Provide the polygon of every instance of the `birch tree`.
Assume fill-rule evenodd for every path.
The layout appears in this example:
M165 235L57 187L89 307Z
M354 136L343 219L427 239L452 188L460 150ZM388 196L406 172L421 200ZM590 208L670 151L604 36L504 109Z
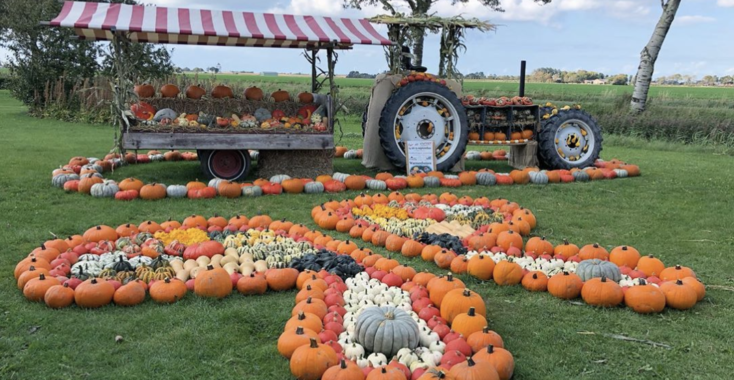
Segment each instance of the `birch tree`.
M643 49L641 53L640 62L636 76L634 91L632 96L631 105L632 112L640 113L645 110L650 86L654 70L654 66L665 39L674 19L680 4L681 0L661 0L662 12L661 16L649 41Z

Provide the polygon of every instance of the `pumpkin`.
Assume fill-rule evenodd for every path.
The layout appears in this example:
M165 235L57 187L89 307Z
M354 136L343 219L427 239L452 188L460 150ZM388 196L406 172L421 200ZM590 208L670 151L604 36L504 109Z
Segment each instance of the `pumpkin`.
M553 254L556 255L561 255L566 258L569 258L579 253L579 249L577 245L568 242L568 240L564 239L562 244L557 245L554 249Z
M214 87L211 92L212 97L217 99L224 98L234 98L233 90L229 87L224 85L219 85L215 87Z
M389 366L382 366L373 369L367 376L365 380L407 380L407 378L402 370L398 368Z
M681 280L684 284L689 286L694 289L697 295L697 301L701 301L705 297L706 291L704 284L698 279L694 277L686 277Z
M250 273L250 275L241 277L237 282L236 287L239 292L244 295L249 295L264 294L266 291L268 286L264 275L253 273Z
M171 84L167 84L162 86L160 90L162 97L167 98L173 98L177 97L180 92L179 88L175 85Z
M351 360L347 361L343 359L341 359L339 364L331 367L322 375L321 380L364 380L365 376L359 366L355 362Z
M497 347L503 348L504 344L503 340L501 336L495 332L491 330L486 326L484 326L481 331L477 331L469 335L467 339L467 343L471 347L473 352L476 353L484 349L490 345Z
M135 281L131 281L126 284L119 287L113 294L113 302L119 306L134 306L144 302L146 295L146 290L141 283Z
M286 179L282 181L281 185L286 193L295 194L301 193L304 191L305 185L302 180L298 179Z
M34 267L36 270L43 269L50 271L53 269L47 260L41 257L29 256L19 262L16 266L14 270L14 276L17 281L22 274L30 269L30 267Z
M156 111L154 107L147 103L143 102L139 102L131 105L130 109L133 114L137 119L144 120L151 120L155 115Z
M287 322L285 326L285 331L292 330L300 326L313 331L320 331L323 329L323 325L322 321L319 317L314 314L301 311L296 315L291 317Z
M288 92L280 89L279 90L272 93L271 96L275 102L282 102L290 100L290 96Z
M39 302L44 301L45 293L52 287L56 285L61 285L60 281L54 277L43 273L39 273L38 277L30 279L23 287L23 294L28 301Z
M154 96L155 96L155 90L153 86L149 84L145 83L141 85L135 85L133 89L136 95L141 98L150 98Z
M361 176L355 175L350 175L345 179L344 183L349 190L362 190L366 187L366 183L365 179Z
M621 287L616 282L609 280L604 276L600 277L594 277L585 282L581 292L581 296L585 302L593 306L606 307L613 307L618 305L624 300L624 295Z
M366 180L366 185L368 189L372 190L383 191L387 189L387 186L385 182L381 180L375 179L369 179L371 180Z
M295 287L298 275L298 270L291 268L284 268L280 269L273 269L264 274L269 288L276 291L282 291L291 289Z
M103 178L97 177L86 177L80 179L78 185L78 192L87 194L91 194L91 188L96 184L100 184L104 182Z
M514 359L511 353L505 349L489 345L486 349L474 354L471 359L475 362L485 362L491 364L496 371L500 380L507 380L511 378L514 372Z
M619 267L614 263L597 259L593 259L589 260L584 260L579 263L576 270L576 274L585 282L593 278L598 278L602 276L615 282L619 282L621 279L621 275Z
M185 92L186 97L190 99L201 99L206 93L206 91L201 87L197 85L192 85L188 86Z
M424 248L423 244L417 241L411 239L407 239L403 244L401 250L401 254L406 257L415 257L419 256Z
M441 305L443 299L448 292L455 289L464 289L466 286L460 279L454 278L452 273L448 273L446 276L436 277L430 280L426 286L429 292L429 299L436 305Z
M183 298L187 292L187 288L184 282L178 279L165 278L163 281L157 281L152 285L150 286L149 291L151 298L158 303L173 303Z
M261 187L252 185L254 186L246 186L241 188L241 190L242 196L247 197L257 197L262 196L263 192Z
M538 271L534 271L528 273L524 275L521 283L524 288L532 292L542 292L547 291L548 277L544 272Z
M451 328L456 332L461 334L462 336L467 337L476 332L482 331L482 330L487 324L486 318L477 311L476 311L474 307L470 307L466 313L457 314L451 323Z
M90 242L98 242L104 240L113 241L117 240L118 236L114 228L104 225L100 225L93 227L89 228L83 235L83 240Z
M40 277L41 274L44 274L45 276L49 276L49 270L42 268L36 268L35 266L31 265L27 270L21 273L17 280L17 288L22 291L25 285L32 279Z
M242 189L239 184L229 181L220 181L217 187L218 194L223 197L228 198L238 198L242 193Z
M486 316L486 307L482 297L478 294L468 289L457 288L446 293L440 305L441 317L443 318L451 324L456 316L463 313L468 313L470 309L474 309L478 315L483 317ZM462 333L466 338L470 335ZM453 325L454 330L458 331ZM484 325L480 326L481 329Z
M609 255L609 260L614 263L619 267L626 266L633 269L636 268L640 259L640 253L635 248L627 246L621 246L613 248Z
M644 273L646 277L655 276L660 276L665 269L665 265L661 260L651 255L640 257L637 264L637 270L638 270Z
M232 291L233 285L229 274L224 268L215 268L211 265L208 265L206 269L198 272L195 279L194 290L197 295L202 297L223 298L230 294Z
M581 260L592 260L590 259L609 260L609 254L605 248L601 247L597 242L593 244L585 245L579 250L578 255Z
M166 189L166 193L167 197L174 198L183 198L187 196L188 191L185 185L169 185Z
M579 276L574 273L570 273L564 271L564 272L556 274L548 280L547 287L548 292L555 297L563 299L572 299L577 298L580 294L583 286L583 282Z
M166 189L165 185L154 183L148 184L143 186L140 190L139 194L140 198L147 200L157 200L162 199L166 197Z
M367 351L383 353L388 357L396 355L399 350L403 348L415 349L420 342L419 333L419 326L411 316L403 310L390 306L382 307L369 307L364 309L358 316L354 332L354 339L359 343L363 345Z
M552 254L554 249L553 245L543 237L536 237L529 238L525 245L525 251L534 253L538 255Z
M328 369L338 363L336 353L333 348L327 345L318 343L316 338L310 338L309 344L298 347L292 354L290 362L290 369L292 374L299 380L319 380Z
M115 289L112 284L103 279L91 278L78 285L74 291L75 293L75 303L79 306L85 308L97 308L109 304L113 299Z
M52 286L46 290L44 297L44 301L48 307L55 308L62 308L70 306L74 301L74 290L69 287L69 283L65 283L62 285L56 285Z
M476 174L476 181L478 185L487 186L492 186L496 184L497 180L494 174L489 172L480 172Z
M697 302L698 297L696 291L691 286L684 284L680 278L674 281L667 281L660 285L660 289L664 294L666 299L666 303L669 307L680 310L687 310L693 307Z
M493 364L488 361L475 361L470 357L465 361L457 364L451 367L447 375L443 378L460 380L498 380L502 379L499 375Z
M674 281L688 277L696 277L695 273L689 268L679 265L674 266L666 268L661 272L659 276L662 281Z
M304 345L309 345L311 339L318 339L318 333L300 326L293 329L286 329L280 336L277 342L277 349L280 354L288 359L290 359L296 349Z
M523 275L522 268L510 258L507 260L502 260L495 265L493 273L493 280L499 285L516 285L521 283Z
M503 249L503 252L507 252L511 247L522 249L523 243L522 236L518 233L512 230L500 232L497 237L496 244Z
M495 267L495 263L489 256L482 254L477 254L472 257L468 262L467 267L467 273L480 280L485 281L492 279Z
M633 286L627 289L624 295L624 301L626 306L638 313L645 314L662 312L666 304L666 299L665 295L661 289L654 285L646 283L644 279L639 279L639 285Z

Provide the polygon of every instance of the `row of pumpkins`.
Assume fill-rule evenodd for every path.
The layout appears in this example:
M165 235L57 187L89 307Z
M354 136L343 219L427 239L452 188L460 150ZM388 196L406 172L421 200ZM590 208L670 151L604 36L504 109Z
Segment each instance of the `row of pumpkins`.
M364 272L344 281L334 276L321 277L318 273L302 272L297 281L298 292L292 314L278 340L278 352L290 361L291 372L297 379L308 380L364 379L373 380L479 379L486 380L508 380L514 373L514 357L505 347L502 337L488 327L486 304L481 297L450 276L438 277L425 273L420 273L391 259L382 258Z
M402 194L394 192L387 196L381 194L371 195L363 194L353 200L326 203L313 208L312 217L321 228L347 233L353 238L362 240L410 258L417 257L458 274L468 274L482 281L492 280L499 285L522 285L530 291L548 291L558 298L571 299L581 296L590 305L608 307L617 306L626 300L633 310L640 313L657 313L668 307L681 310L690 309L705 296L705 287L690 268L678 265L668 267L659 259L651 255L643 256L632 246L618 246L609 251L598 244L590 244L580 247L567 241L554 245L542 237L533 237L524 242L523 237L535 228L537 221L532 212L504 199L489 200L485 198L458 197L449 193L434 195ZM502 213L511 214L502 222L493 222L480 227L462 241L465 247L474 251L461 255L446 247L424 244L416 240L388 232L391 228L369 223L351 214L354 207L361 207L366 204L393 202L400 204L427 200L447 204L462 202L469 204L483 204ZM378 256L370 252L366 255L362 250L355 250L354 258L369 268L371 260L365 263L366 256ZM402 223L397 219L391 219L388 223ZM559 282L562 286L553 286L551 280Z
M160 224L153 221L145 221L139 225L124 224L114 228L102 225L90 228L81 235L47 241L18 263L13 271L18 287L28 300L42 302L53 308L67 307L75 303L83 308L96 308L112 303L122 306L132 306L144 302L147 293L154 301L161 303L175 303L191 291L202 297L224 298L236 290L244 295L263 294L268 290L281 291L294 288L300 270L289 267L290 259L308 254L319 255L312 247L329 247L334 251L340 242L328 244L333 240L319 232L313 231L302 225L280 220L272 221L266 214L248 218L240 214L229 219L218 216L207 218L194 214L182 222L170 220ZM328 268L338 270L345 265L343 260ZM322 269L321 276L330 274Z
M296 194L300 193L315 194L326 192L335 193L351 190L400 191L408 188L439 187L485 186L535 183L536 184L578 182L640 175L639 167L614 160L608 162L598 161L595 168L564 170L541 171L536 168L528 168L503 174L488 169L461 172L456 175L437 172L421 173L405 176L382 172L373 177L340 173L319 176L315 179L305 178L292 178L286 175L277 175L267 179L258 179L250 183L237 183L216 178L208 183L193 181L185 185L166 185L158 183L145 184L141 180L130 178L117 182L105 179L102 173L127 163L133 164L163 161L197 160L197 153L172 151L164 153L157 151L151 151L146 154L107 155L103 160L95 158L73 157L68 164L52 171L52 184L67 191L88 194L98 197L108 197L120 200L130 200L138 198L152 200L166 198L212 198L218 196L233 198L242 196L255 197L263 195L276 195L284 193ZM250 154L257 158L257 151Z
M255 101L261 101L271 99L275 102L283 102L291 100L291 95L286 91L280 89L271 93L267 99L262 89L255 86L246 89L243 94L244 99ZM235 98L235 95L231 87L219 84L211 89L210 96L215 99ZM134 86L134 92L140 98L153 98L156 94L156 89L151 85L146 83ZM207 91L199 85L189 85L184 92L186 98L199 100L206 95ZM181 92L177 85L171 84L166 84L161 87L159 91L162 98L178 98ZM312 93L306 92L301 92L297 96L298 101L302 103L313 103L314 97Z

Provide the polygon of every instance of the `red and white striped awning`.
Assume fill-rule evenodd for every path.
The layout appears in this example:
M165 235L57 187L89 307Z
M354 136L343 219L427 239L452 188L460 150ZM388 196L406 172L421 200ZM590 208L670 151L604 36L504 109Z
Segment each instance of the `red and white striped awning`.
M307 48L332 44L336 48L348 48L355 44L380 45L391 45L391 41L378 33L370 22L364 19L307 16L214 10L206 10L88 2L66 1L60 14L50 22L51 26L74 28L79 37L88 40L111 40L115 31L128 32L132 41L141 42L199 45L275 47Z

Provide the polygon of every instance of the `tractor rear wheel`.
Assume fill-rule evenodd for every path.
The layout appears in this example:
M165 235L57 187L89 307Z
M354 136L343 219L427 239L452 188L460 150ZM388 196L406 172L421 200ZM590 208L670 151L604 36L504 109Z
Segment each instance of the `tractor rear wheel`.
M549 169L563 169L582 168L592 166L599 157L603 140L600 127L590 115L580 110L569 110L567 111L560 111L555 115L544 121L538 137L538 148L540 165Z
M468 125L465 109L455 93L439 83L425 81L411 83L398 89L387 101L382 111L379 123L379 134L382 147L386 156L395 167L406 168L406 141L413 140L434 141L437 171L449 171L463 156L468 140Z

